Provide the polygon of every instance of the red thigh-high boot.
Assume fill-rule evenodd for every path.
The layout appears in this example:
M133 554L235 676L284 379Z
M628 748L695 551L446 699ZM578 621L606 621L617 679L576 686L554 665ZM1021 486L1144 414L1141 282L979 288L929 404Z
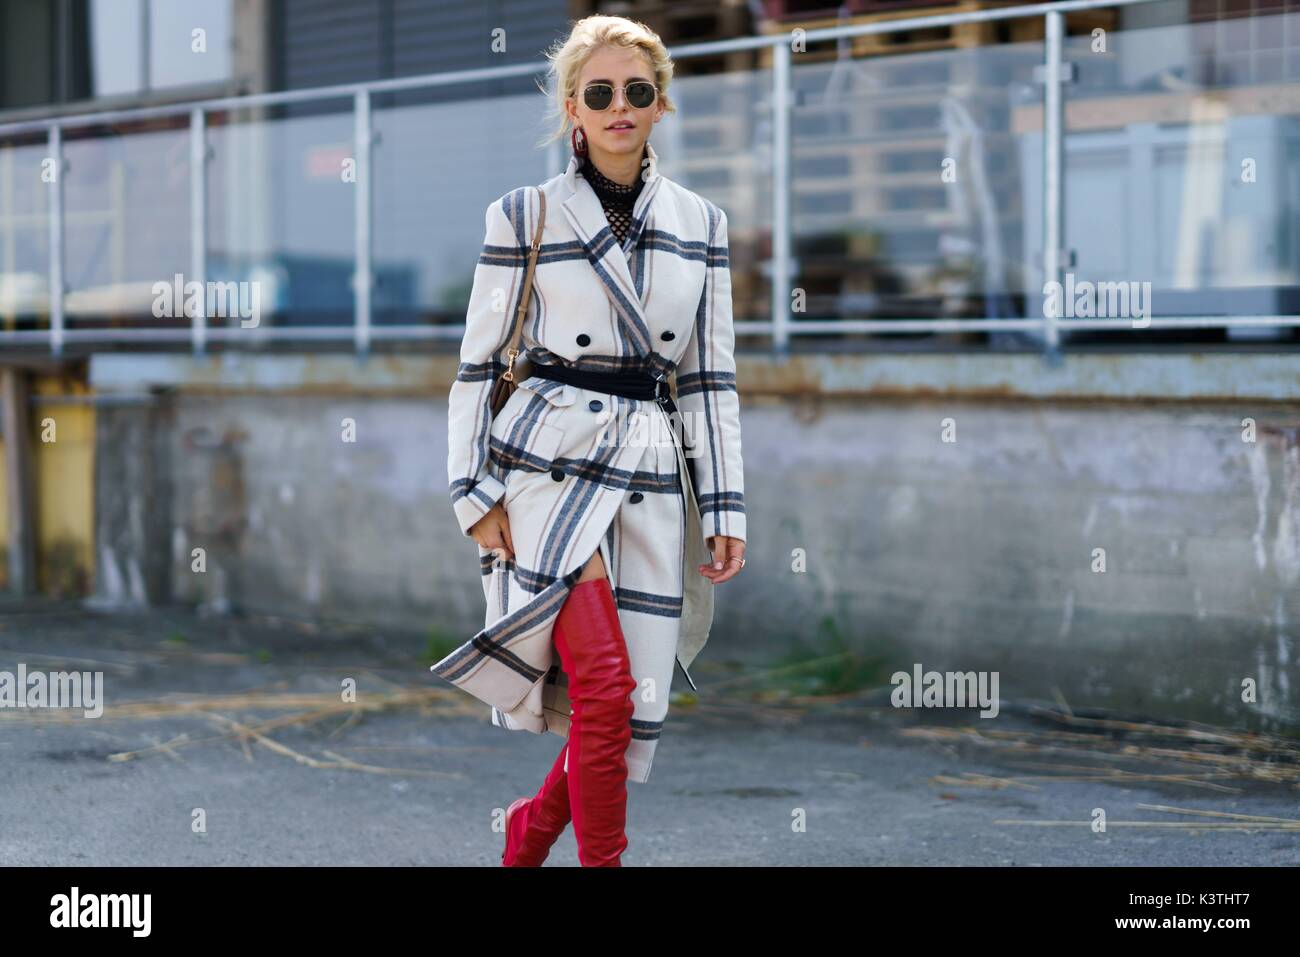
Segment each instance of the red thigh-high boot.
M537 793L531 798L518 798L507 808L505 818L505 847L502 857L503 866L533 867L542 865L553 845L570 821L570 806L565 764L569 744L566 740ZM558 618L553 626L553 637L560 634L561 627Z
M620 856L628 845L625 833L627 790L626 750L631 740L631 718L635 707L629 695L635 690L625 639L619 622L615 600L607 577L575 583L559 613L553 639L568 677L572 712L567 746L569 803L581 866L621 866Z
M529 798L519 798L507 808L505 824L506 842L502 857L502 866L530 867L541 866L553 845L570 821L569 798L564 764L567 747L566 741L536 796Z

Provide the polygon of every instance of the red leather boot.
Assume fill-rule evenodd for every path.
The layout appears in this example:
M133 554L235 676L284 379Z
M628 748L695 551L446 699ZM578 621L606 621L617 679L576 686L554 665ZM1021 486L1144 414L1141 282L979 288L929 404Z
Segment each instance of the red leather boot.
M620 856L628 845L625 833L627 790L626 750L631 740L631 718L635 707L629 695L636 689L614 597L607 577L574 584L557 618L553 639L569 681L568 691L572 707L567 747L569 803L581 866L621 866Z
M538 792L531 798L519 798L507 808L505 818L506 841L502 857L502 866L529 867L541 866L553 845L570 821L568 790L564 765L568 745L566 741Z

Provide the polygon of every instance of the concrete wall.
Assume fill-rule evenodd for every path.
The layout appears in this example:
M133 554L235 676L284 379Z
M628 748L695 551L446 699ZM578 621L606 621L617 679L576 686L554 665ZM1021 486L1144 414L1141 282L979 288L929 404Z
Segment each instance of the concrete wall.
M174 432L173 407L166 394L118 397L109 393L96 418L95 515L95 574L90 606L106 610L168 604L172 599L173 572L170 549L172 530L177 518L173 511L173 494L178 480L170 453Z
M827 392L808 395L797 361L780 373L756 358L741 369L749 541L745 574L721 588L713 636L701 661L761 660L798 648L809 657L846 647L886 655L891 667L943 670L997 669L1003 696L1062 697L1071 705L1267 725L1300 717L1295 643L1300 621L1300 401L1248 394L1291 387L1271 356L1262 356L1252 375L1233 376L1233 397L1195 394L1223 372L1204 367L1195 381L1170 366L1141 377L1093 368L1076 356L1054 381L1025 367L1016 393L967 370L935 368L936 381L965 382L966 393L940 394L924 381L924 362L970 363L969 357L862 359L856 395L844 370L817 370ZM435 631L458 642L472 636L484 614L473 545L454 524L446 488L445 383L451 360L411 358L358 366L348 359L291 364L239 359L154 367L146 377L172 380L163 396L101 412L97 491L101 541L111 541L116 562L147 567L165 550L166 583L156 575L148 599ZM1140 394L1082 401L1075 390L1106 395L1111 376L1186 395L1174 402ZM105 395L128 388L144 367L103 364L91 374ZM1241 683L1249 677L1259 685L1259 704L1241 704ZM191 549L206 549L206 572L191 571ZM122 532L141 512L154 516L143 531Z
M1297 718L1296 636L1300 636L1300 404L1263 410L1233 403L1156 405L1132 403L921 401L831 402L806 415L778 402L754 406L745 420L747 499L755 517L749 576L731 596L727 619L745 642L779 643L781 636L807 632L821 615L831 615L845 634L887 641L929 670L1001 669L1002 691L1050 698L1056 686L1073 707L1118 705L1151 713L1242 717L1241 680L1253 676L1262 690L1260 713ZM1241 421L1246 414L1259 418L1257 442L1243 442ZM790 573L792 552L807 549L807 575ZM956 442L942 442L944 419L954 423Z

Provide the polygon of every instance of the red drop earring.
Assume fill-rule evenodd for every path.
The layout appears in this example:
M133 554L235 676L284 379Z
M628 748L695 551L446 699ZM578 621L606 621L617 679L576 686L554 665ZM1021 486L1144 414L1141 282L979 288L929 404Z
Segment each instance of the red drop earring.
M575 126L571 135L572 146L574 154L580 157L587 157L587 142L585 132L580 128Z

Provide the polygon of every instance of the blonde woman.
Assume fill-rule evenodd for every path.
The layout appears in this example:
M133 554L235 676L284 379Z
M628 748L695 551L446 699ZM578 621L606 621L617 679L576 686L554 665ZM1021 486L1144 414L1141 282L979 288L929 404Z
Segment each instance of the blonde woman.
M556 733L566 741L537 794L511 802L505 813L505 866L539 866L571 819L582 866L618 866L626 848L626 781L646 782L667 712L675 659L685 671L706 641L713 617L713 589L743 568L746 535L738 396L735 383L727 217L714 203L659 174L649 135L668 109L672 63L659 37L642 24L616 16L592 16L575 23L568 38L548 51L559 123L553 138L569 134L573 152L566 171L538 186L512 189L487 206L485 243L476 267L458 373L449 396L449 474L453 507L462 530L477 543L488 609L485 628L431 670L492 706L492 723L505 729ZM545 197L544 224L518 360L507 353L542 201ZM489 397L497 377L510 374L519 387L494 418Z

